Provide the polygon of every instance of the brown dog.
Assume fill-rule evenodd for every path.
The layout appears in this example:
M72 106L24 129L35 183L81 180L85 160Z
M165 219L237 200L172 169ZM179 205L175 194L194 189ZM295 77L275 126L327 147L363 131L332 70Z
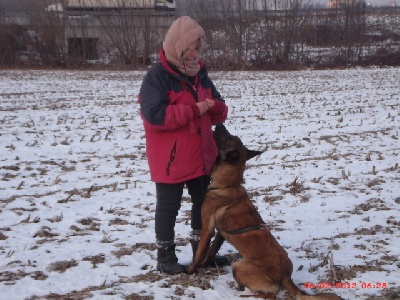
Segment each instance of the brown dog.
M240 288L248 287L253 293L257 293L260 298L275 298L278 291L282 286L286 288L291 296L297 300L338 300L343 299L334 294L320 294L312 296L305 295L293 282L291 278L293 267L287 253L279 244L266 227L261 217L249 197L243 184L243 177L246 161L262 153L261 151L253 151L246 148L238 137L231 135L221 123L215 130L215 138L219 152L219 157L211 175L212 179L202 207L202 221L203 227L198 248L193 262L187 269L188 273L193 273L199 267L203 267L208 260L216 255L225 239L238 250L243 259L232 264L233 275ZM215 229L217 230L213 243L209 245Z

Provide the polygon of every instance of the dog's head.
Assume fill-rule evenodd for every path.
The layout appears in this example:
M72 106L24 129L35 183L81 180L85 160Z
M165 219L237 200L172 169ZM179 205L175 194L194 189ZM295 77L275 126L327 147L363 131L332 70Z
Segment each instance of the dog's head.
M248 160L262 153L262 151L250 150L245 147L239 137L231 135L222 123L221 123L216 126L214 134L215 139L218 149L218 156L220 160L225 161L231 164L244 163Z

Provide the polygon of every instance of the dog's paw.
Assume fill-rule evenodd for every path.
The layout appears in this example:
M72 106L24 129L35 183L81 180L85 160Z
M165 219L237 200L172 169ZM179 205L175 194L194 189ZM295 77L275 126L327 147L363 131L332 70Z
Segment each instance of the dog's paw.
M188 274L192 274L196 272L198 270L192 265L190 265L186 267L186 273Z

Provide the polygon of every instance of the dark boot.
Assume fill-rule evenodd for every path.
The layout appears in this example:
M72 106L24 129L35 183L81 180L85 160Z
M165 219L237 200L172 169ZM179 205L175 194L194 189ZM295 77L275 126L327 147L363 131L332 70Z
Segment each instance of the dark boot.
M171 243L158 244L157 255L157 268L156 266L157 271L163 272L169 274L176 274L185 272L186 270L185 266L182 265L177 263L178 259L175 253L175 248L176 244L171 242Z
M214 267L216 266L221 267L230 265L230 261L227 257L223 256L216 255L214 258L211 258L207 261L206 266L209 267ZM192 249L193 253L193 260L194 260L198 246L199 242L199 240L192 239L190 242L191 242Z

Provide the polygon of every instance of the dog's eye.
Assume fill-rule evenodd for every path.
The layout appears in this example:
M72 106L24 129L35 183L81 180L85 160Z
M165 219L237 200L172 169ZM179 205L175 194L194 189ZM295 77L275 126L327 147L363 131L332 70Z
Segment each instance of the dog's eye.
M232 150L234 151L230 151L226 153L226 161L230 162L228 163L233 163L237 162L240 158L240 152L237 150Z

